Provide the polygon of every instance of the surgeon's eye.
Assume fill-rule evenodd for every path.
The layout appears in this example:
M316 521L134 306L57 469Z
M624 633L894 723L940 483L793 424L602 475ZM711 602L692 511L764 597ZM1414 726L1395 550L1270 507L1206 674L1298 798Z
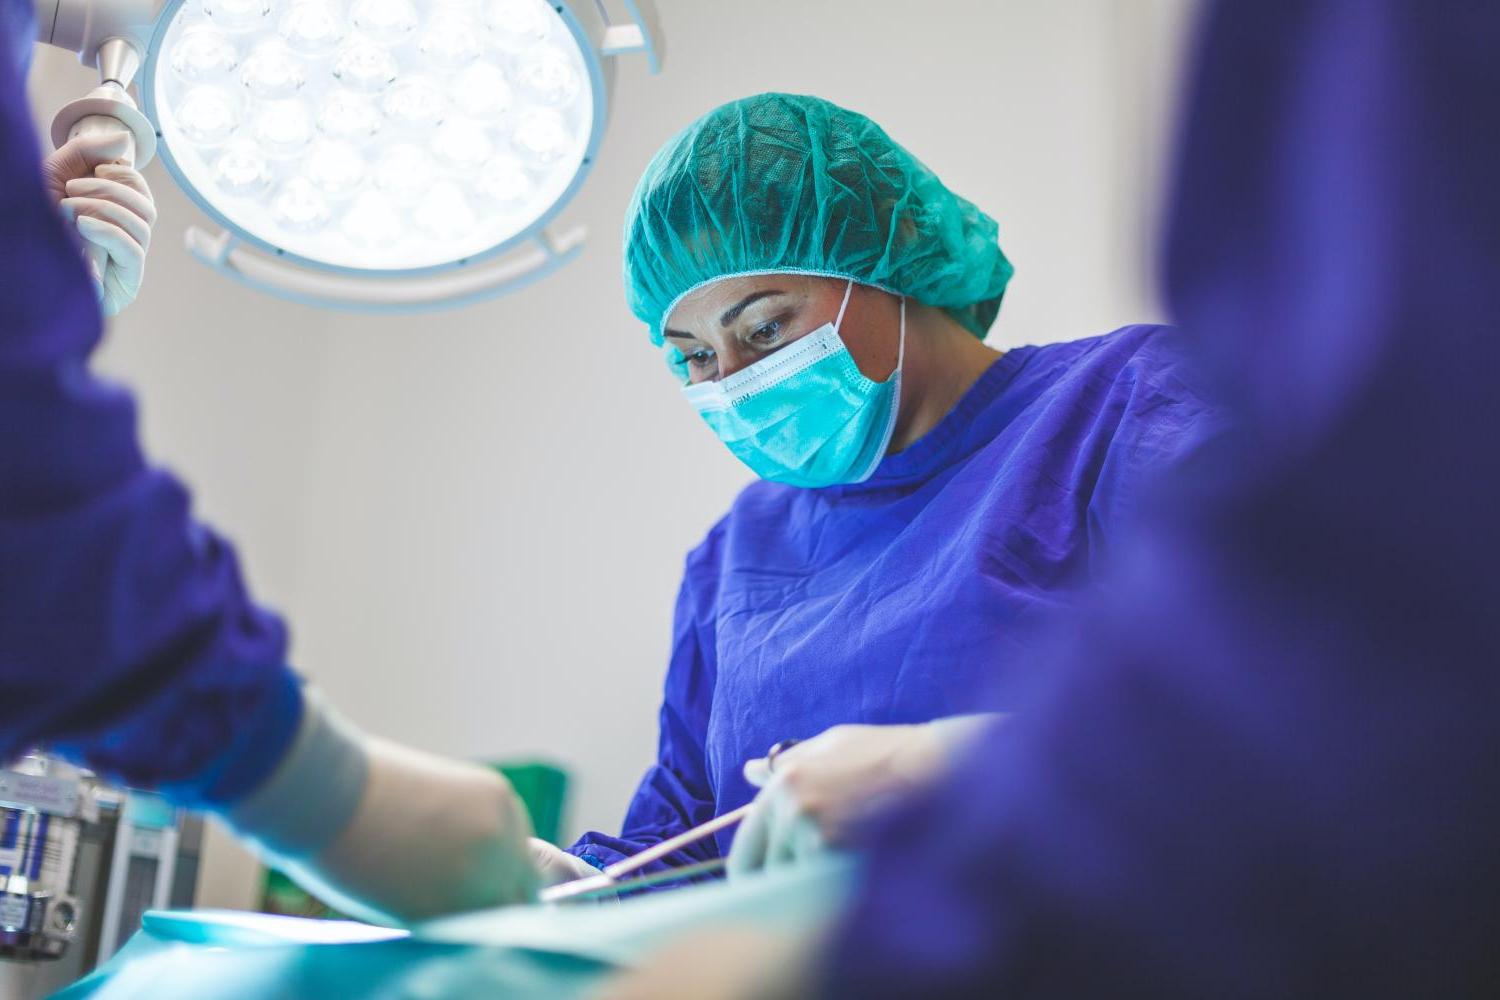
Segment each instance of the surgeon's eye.
M714 354L710 351L701 349L685 355L685 361L690 371L697 372L710 372L713 368L715 363Z
M762 324L754 329L748 339L757 346L763 347L772 345L779 341L785 328L785 322L781 319L775 319Z

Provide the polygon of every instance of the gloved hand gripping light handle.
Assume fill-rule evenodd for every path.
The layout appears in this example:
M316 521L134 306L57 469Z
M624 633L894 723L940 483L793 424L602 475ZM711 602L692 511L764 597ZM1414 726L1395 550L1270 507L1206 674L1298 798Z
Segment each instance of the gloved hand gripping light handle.
M119 161L130 167L143 167L153 158L156 147L156 133L127 91L140 65L141 55L135 43L124 37L110 37L98 46L96 57L102 84L85 96L70 102L59 110L52 123L51 135L54 145L59 147L79 135L94 135L124 132L132 137L126 153ZM103 248L90 244L87 249L89 265L96 284L102 286L108 254Z
M127 152L116 161L128 166L135 167L136 143L131 130L120 118L106 114L90 114L78 119L69 129L65 141L86 135L109 135L123 132L131 137L127 145ZM103 247L91 243L86 246L85 252L91 275L98 287L103 285L109 253Z

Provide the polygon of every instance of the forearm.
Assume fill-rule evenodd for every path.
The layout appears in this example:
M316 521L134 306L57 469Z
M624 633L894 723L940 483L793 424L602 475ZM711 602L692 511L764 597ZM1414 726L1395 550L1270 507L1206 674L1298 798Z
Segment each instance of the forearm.
M258 845L266 857L344 911L380 922L406 923L448 913L526 901L534 898L537 876L528 841L532 829L525 808L504 777L490 769L421 752L362 734L312 695L308 697L300 729L285 759L264 786L222 814L234 830Z

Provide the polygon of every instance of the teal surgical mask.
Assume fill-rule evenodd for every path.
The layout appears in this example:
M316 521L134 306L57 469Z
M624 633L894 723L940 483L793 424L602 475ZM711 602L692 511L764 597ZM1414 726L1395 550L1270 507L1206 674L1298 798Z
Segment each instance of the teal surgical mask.
M836 319L753 364L720 380L684 386L684 395L733 454L762 478L805 488L862 482L870 476L884 455L896 423L904 358L905 300L901 300L900 344L896 369L886 382L874 382L860 371L839 332L852 288L850 281Z

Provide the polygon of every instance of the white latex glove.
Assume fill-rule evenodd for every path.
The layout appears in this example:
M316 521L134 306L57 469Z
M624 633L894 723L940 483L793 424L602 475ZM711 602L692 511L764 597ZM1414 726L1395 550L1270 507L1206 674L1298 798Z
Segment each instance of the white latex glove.
M100 135L84 135L73 138L44 159L42 168L45 187L86 243L103 248L109 256L98 287L105 316L116 315L134 300L142 284L146 255L157 214L151 192L139 171L115 161L126 155L133 140L126 132Z
M299 731L285 759L266 783L224 815L233 828L256 843L270 860L335 907L371 921L405 923L456 912L534 900L537 878L528 844L531 828L528 813L505 778L491 769L422 752L364 735L309 695Z
M728 864L730 877L766 867L785 865L845 842L857 823L882 804L933 779L973 733L1000 716L959 716L924 724L882 726L841 724L776 756L774 775L764 757L745 764L746 781L762 789L735 836Z
M582 859L566 852L551 843L532 837L528 845L531 861L542 887L548 887L566 882L598 875L601 871Z

